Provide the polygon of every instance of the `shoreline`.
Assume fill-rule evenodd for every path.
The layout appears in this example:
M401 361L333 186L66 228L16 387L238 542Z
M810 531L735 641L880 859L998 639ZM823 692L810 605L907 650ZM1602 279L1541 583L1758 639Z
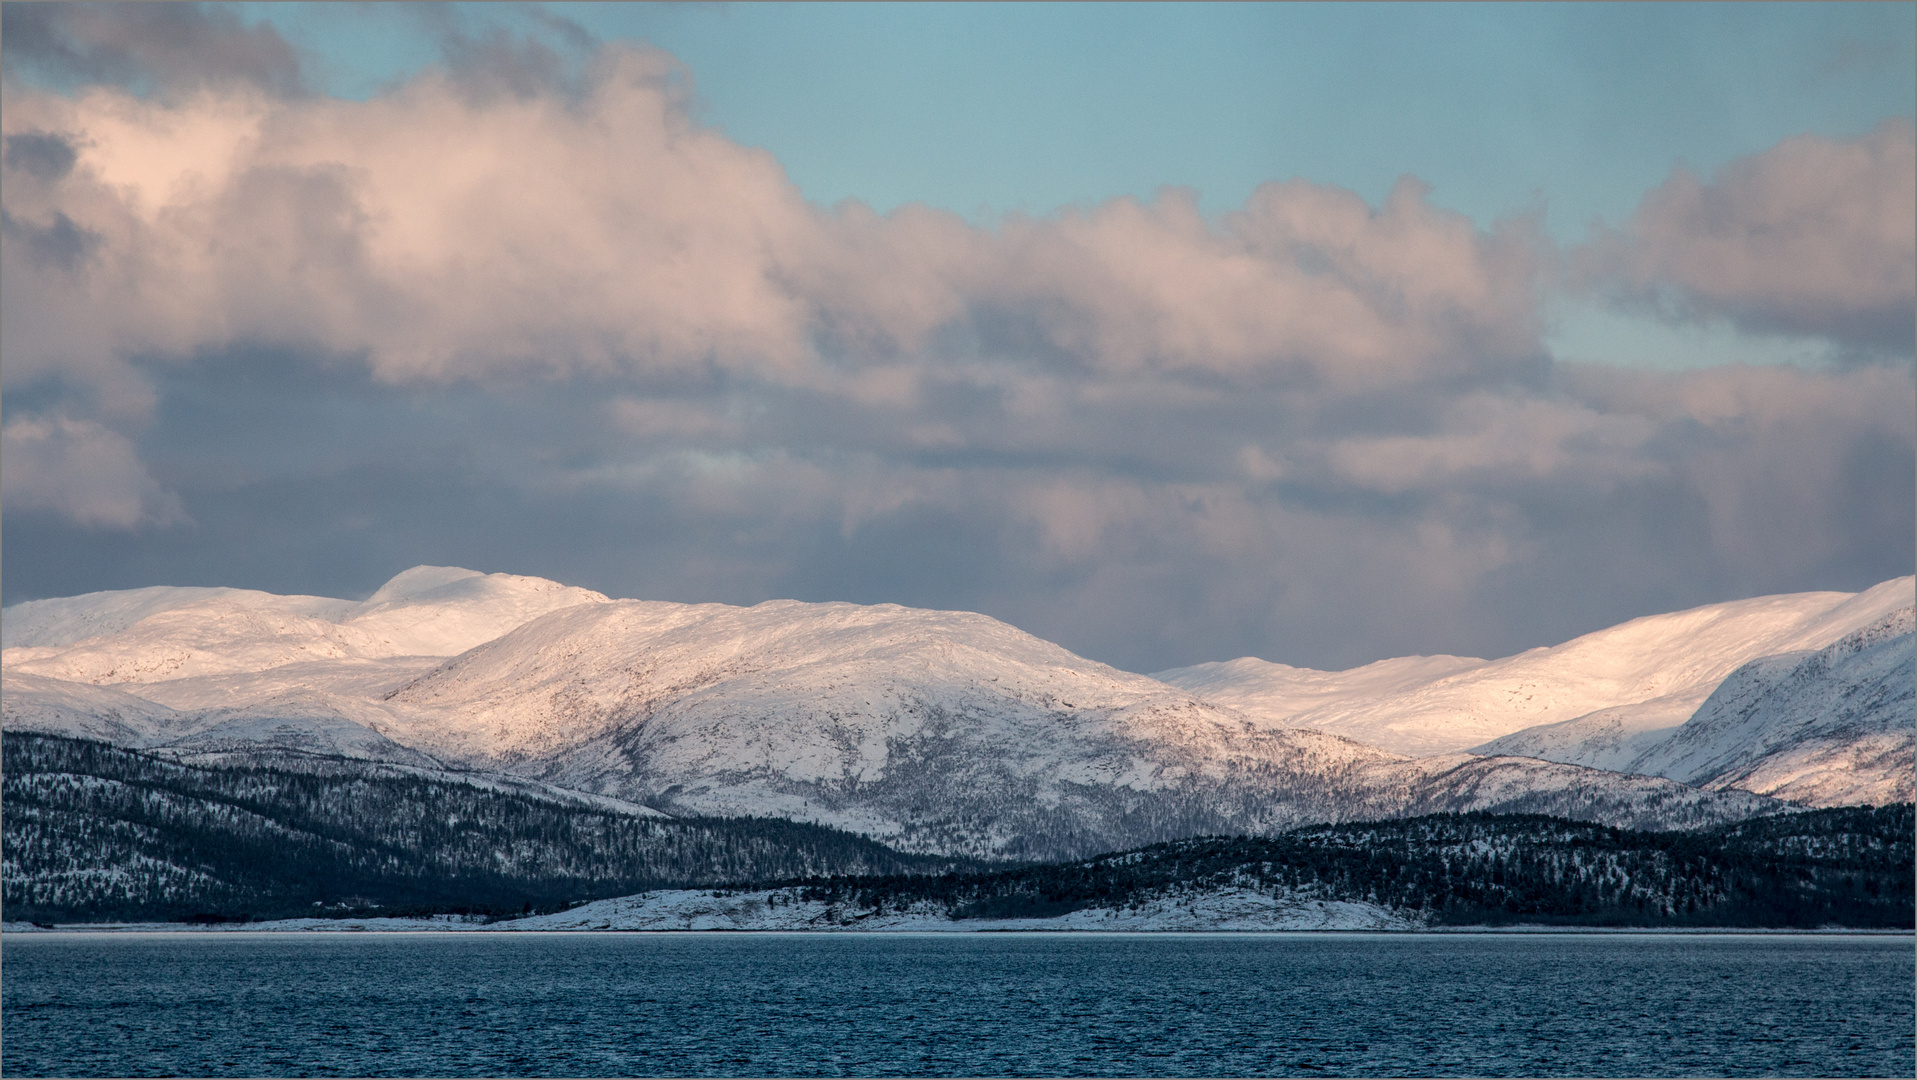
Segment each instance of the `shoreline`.
M827 935L889 935L948 936L956 934L1036 934L1077 936L1262 935L1412 937L1475 936L1681 936L1917 938L1917 929L1713 927L1575 927L1544 925L1429 927L1413 929L1352 928L1098 928L1008 924L1010 919L944 929L919 926L895 927L740 928L736 927L672 928L567 927L514 927L515 919L490 923L468 918L450 917L437 919L302 919L223 924L159 923L77 923L46 926L17 922L0 923L0 936L87 935L370 934L628 934Z

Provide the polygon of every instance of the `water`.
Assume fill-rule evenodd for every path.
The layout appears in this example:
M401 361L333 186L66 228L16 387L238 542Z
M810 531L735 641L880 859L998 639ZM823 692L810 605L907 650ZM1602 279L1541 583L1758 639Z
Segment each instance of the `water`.
M0 948L0 1070L9 1075L1272 1075L1913 1075L1913 941L1907 937L1564 935L540 935L443 934L279 935L175 934L9 936Z

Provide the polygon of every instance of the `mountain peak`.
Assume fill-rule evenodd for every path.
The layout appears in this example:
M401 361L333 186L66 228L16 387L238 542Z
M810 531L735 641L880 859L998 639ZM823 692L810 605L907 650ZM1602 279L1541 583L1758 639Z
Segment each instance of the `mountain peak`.
M462 580L488 576L480 572L458 567L425 565L418 565L399 573L387 581L364 602L369 607L401 600L417 598L422 594Z

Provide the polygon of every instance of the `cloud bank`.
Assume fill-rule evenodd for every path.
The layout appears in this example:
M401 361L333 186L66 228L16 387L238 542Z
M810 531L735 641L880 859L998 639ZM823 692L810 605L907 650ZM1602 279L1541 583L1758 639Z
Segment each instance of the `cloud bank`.
M34 26L73 67L145 64L142 75L55 94L8 82L4 110L3 304L8 599L172 579L347 594L419 561L543 574L617 594L745 602L782 595L980 609L1091 655L1140 670L1246 654L1330 666L1405 652L1508 652L1642 612L1754 592L1863 585L1909 570L1917 472L1910 365L1872 362L1833 371L1727 368L1680 377L1554 364L1541 343L1541 306L1562 279L1670 313L1826 338L1869 355L1910 350L1913 234L1910 127L1891 124L1860 140L1793 139L1703 182L1675 173L1627 224L1564 257L1521 218L1481 230L1406 177L1378 207L1338 188L1298 180L1264 185L1236 211L1208 221L1181 190L976 226L936 209L809 205L773 158L692 120L688 73L657 50L600 47L576 70L513 42L462 43L458 61L361 103L307 95L274 40L239 25L200 25L229 58L197 75L166 57L129 60L91 13Z
M1237 380L1285 378L1346 386L1465 374L1536 349L1529 290L1536 263L1531 239L1516 227L1488 236L1428 203L1410 180L1375 211L1350 193L1300 182L1267 185L1217 227L1200 217L1188 192L1168 191L1148 204L1125 199L1051 219L1014 219L986 232L944 213L914 207L882 219L855 204L827 211L805 204L774 159L688 121L678 66L657 51L606 50L581 95L478 93L450 74L431 74L373 102L277 98L245 87L157 99L100 87L71 99L26 93L9 109L10 213L34 305L81 304L100 325L93 340L63 347L92 364L142 351L180 355L242 343L268 343L359 355L379 379L392 383L601 374L654 379L712 370L794 386L827 386L855 366L930 354L934 337L957 333L980 347L1036 349L1084 373L1202 373ZM22 351L45 356L67 335L21 310Z

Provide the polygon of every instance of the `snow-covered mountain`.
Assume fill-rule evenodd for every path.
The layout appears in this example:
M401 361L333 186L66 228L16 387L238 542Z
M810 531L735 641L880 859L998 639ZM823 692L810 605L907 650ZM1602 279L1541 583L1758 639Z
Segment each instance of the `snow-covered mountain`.
M415 767L489 771L679 813L789 817L849 828L913 850L1021 857L1077 855L1198 832L1262 832L1306 822L1452 810L1523 810L1650 826L1704 824L1768 811L1767 800L1540 761L1459 754L1415 760L1323 732L1275 727L1162 682L1100 665L979 614L775 601L748 608L621 601L535 579L425 567L403 573L364 603L233 590L138 590L24 604L6 610L4 727L97 738L178 758L236 763L291 752Z
M1 619L7 669L89 684L155 683L197 676L260 672L303 661L383 659L418 655L447 657L493 639L541 614L575 605L608 602L602 594L536 578L421 565L396 576L364 602L305 596L283 596L243 589L159 587L26 602L6 608Z
M1914 609L1904 607L1820 650L1796 650L1750 661L1725 679L1690 719L1675 727L1622 733L1600 716L1521 731L1478 748L1489 754L1515 754L1666 777L1712 788L1736 787L1818 806L1912 801L1913 762L1917 760L1917 634L1913 634Z
M536 578L421 565L396 576L363 602L225 588L157 587L27 602L0 611L5 681L0 713L4 728L99 738L119 745L209 754L269 747L409 764L433 763L433 757L380 735L392 720L378 700L386 691L449 656L496 637L539 615L568 607L609 602L602 594Z
M554 613L463 655L386 695L405 727L388 730L394 739L448 758L682 812L768 815L815 821L865 833L907 850L1054 858L1197 832L1262 832L1310 821L1453 809L1524 809L1639 823L1718 820L1763 810L1761 802L1720 803L1680 785L1537 762L1462 756L1416 761L1316 731L1261 729L1243 716L1148 678L1108 668L979 614L779 600L747 608L620 601Z
M1242 712L1265 725L1320 730L1406 754L1439 754L1472 749L1525 729L1574 721L1600 728L1618 740L1684 723L1728 675L1750 660L1791 651L1822 648L1917 601L1917 580L1906 576L1858 593L1804 593L1762 597L1640 618L1554 646L1491 661L1446 656L1397 658L1342 672L1313 671L1250 658L1159 672L1156 678ZM1578 761L1616 769L1627 759L1615 756ZM1518 752L1501 742L1497 752Z
M74 682L13 670L11 657L5 657L4 681L0 683L0 728L9 731L36 731L92 739L122 746L141 747L159 744L191 731L191 721L167 706L115 688Z

